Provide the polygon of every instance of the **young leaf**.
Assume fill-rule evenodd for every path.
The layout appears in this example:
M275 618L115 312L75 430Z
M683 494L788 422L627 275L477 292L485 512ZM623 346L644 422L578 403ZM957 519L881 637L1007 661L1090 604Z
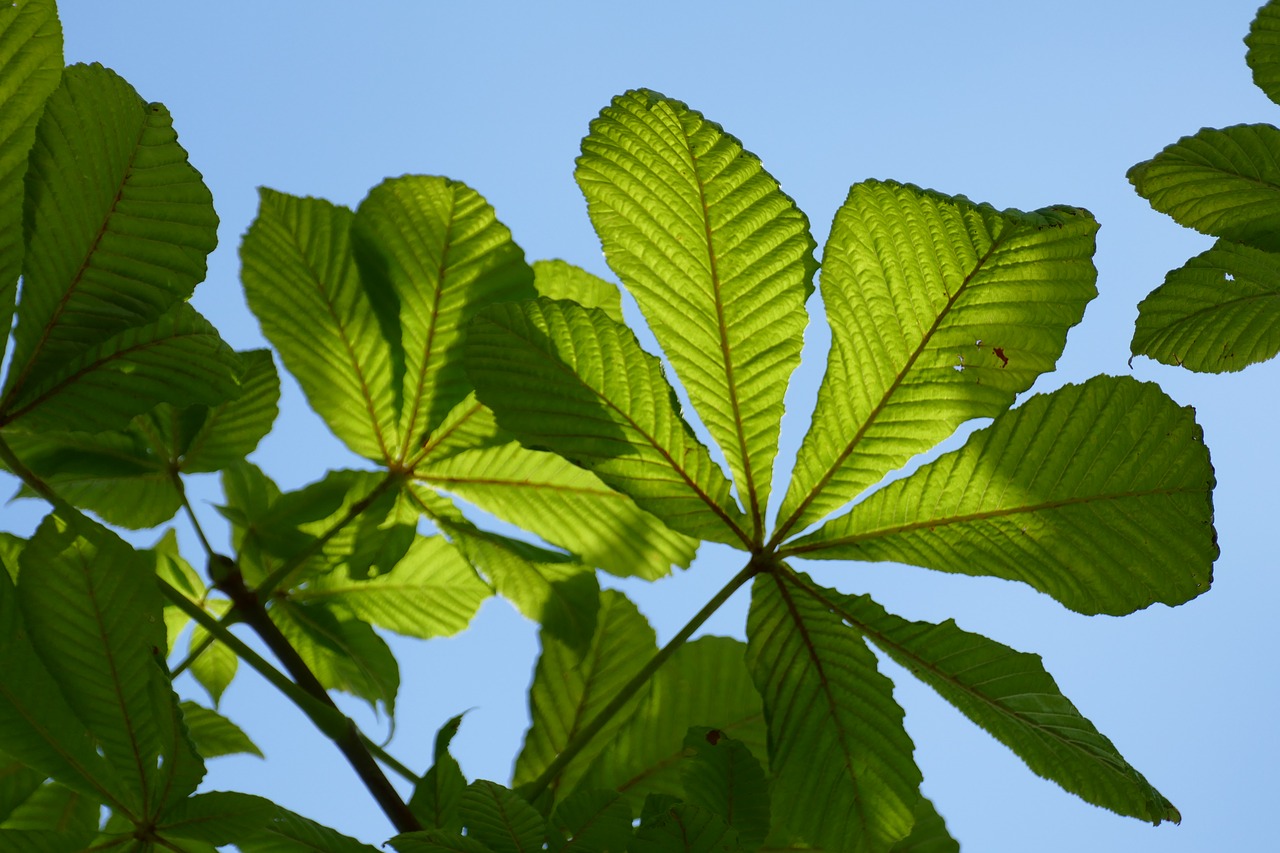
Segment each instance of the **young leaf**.
M889 613L867 596L849 596L821 587L811 592L821 597L846 622L1020 756L1032 770L1091 803L1156 824L1164 820L1179 821L1178 812L1063 695L1037 655L1021 653L985 637L962 630L950 620L940 624L908 621Z
M818 847L855 853L882 851L910 833L921 777L912 757L913 745L902 725L904 713L893 699L891 682L878 672L875 658L859 636L781 570L755 577L749 614L747 662L763 699L769 732L772 810L777 827Z
M599 476L605 483L631 496L637 504L679 532L741 546L750 541L746 522L730 494L729 482L679 413L679 407L658 360L642 350L633 333L598 309L587 309L570 302L539 299L520 303L497 305L481 313L471 325L467 345L468 370L481 401L493 409L499 424L529 446L547 447Z
M438 732L435 740L433 765L415 786L408 805L413 814L428 828L441 830L455 835L461 832L463 825L459 802L467 783L457 762L447 750L462 721L462 715L457 715L449 720Z
M1133 166L1126 175L1139 194L1148 200L1153 208L1172 217L1177 223L1204 233L1272 252L1280 249L1280 128L1259 124L1204 129L1167 147L1152 159Z
M1280 351L1280 254L1220 240L1213 248L1167 274L1165 282L1141 302L1130 350L1170 365L1176 364L1197 372L1232 372L1273 357Z
M745 744L726 735L720 730L703 726L694 726L689 730L684 743L686 759L681 763L681 773L686 801L719 816L737 832L743 848L750 851L758 849L768 834L770 826L770 806L766 779L760 764Z
M719 816L705 809L686 803L676 803L662 809L659 813L642 823L627 849L628 853L737 853L742 849L736 832Z
M539 295L555 300L570 300L586 307L599 308L619 323L625 323L621 306L621 294L617 286L565 261L559 259L538 261L532 264L534 275L534 287Z
M467 185L440 177L405 176L386 180L371 191L357 209L352 234L362 279L382 322L383 334L392 333L393 378L402 377L403 385L392 390L400 416L400 445L393 459L401 462L409 458L471 389L464 375L461 357L462 329L478 309L491 302L533 297L532 273L521 251L486 201Z
M726 457L751 518L749 533L761 537L787 382L799 361L807 315L804 306L815 267L807 219L741 142L684 104L645 89L620 94L592 123L574 172L610 266L632 293L707 427Z
M61 28L53 0L25 0L0 7L0 64L5 70L0 86L0 195L0 329L10 330L15 302L17 282L23 263L23 183L28 167L28 154L34 142L37 122L46 100L57 87L63 68ZM0 354L8 343L6 335L0 346Z
M836 216L824 254L821 289L832 333L832 344L811 427L801 446L774 540L813 523L850 500L919 453L929 450L969 419L997 415L1053 365L1064 347L1067 330L1081 319L1085 304L1096 295L1092 257L1097 224L1087 211L1059 206L1031 213L1006 210L893 182L867 181L854 186Z
M67 67L57 90L49 97L38 126L26 183L26 254L23 267L23 290L3 410L73 362L129 329L149 325L181 303L205 276L206 257L216 244L217 219L210 194L176 138L168 111L159 103L146 104L124 79L97 64Z
M1280 6L1273 0L1261 6L1244 41L1248 48L1246 59L1251 70L1255 84L1274 102L1280 103Z
M400 681L398 663L386 644L366 622L336 611L323 602L297 602L284 598L276 600L269 610L272 620L298 652L323 686L349 693L368 702L374 709L381 701L389 714L394 717L396 696Z
M622 593L610 589L600 593L600 608L595 632L585 653L579 653L543 629L541 633L542 649L530 690L531 725L515 766L513 782L518 786L536 779L569 742L657 652L654 631L636 608ZM633 698L550 783L549 789L554 795L572 792L594 756L600 752L635 709L638 699Z
M1191 408L1179 407L1156 386L1124 377L1100 377L1033 398L971 435L965 445L874 493L847 513L784 549L786 554L827 559L892 560L954 573L995 576L1025 582L1080 613L1120 615L1157 603L1181 604L1208 589L1217 548L1212 522L1211 493L1215 477Z
M261 188L259 210L241 245L242 278L248 303L261 324L264 335L276 346L287 369L298 381L309 402L337 437L357 454L381 463L394 457L400 442L393 394L392 349L381 334L373 307L356 271L349 234L354 215L350 210L319 199L296 197Z
M469 785L462 795L459 806L466 827L467 835L482 843L495 853L531 853L542 850L547 834L546 820L532 806L511 790L488 780L477 780Z
M625 850L632 831L632 812L625 797L615 792L581 788L561 801L552 816L552 824L559 836L553 835L549 848L554 853L611 853Z
M186 730L199 754L206 759L235 754L246 754L264 758L263 753L236 724L217 712L189 701L182 701L180 705Z
M960 846L952 837L948 831L944 821L928 798L920 796L915 811L915 822L910 835L890 848L889 853L960 853Z
M711 726L747 745L762 765L767 763L766 729L760 695L754 685L744 659L745 643L730 638L706 636L681 646L652 678L635 711L604 746L579 783L582 788L614 789L626 795L633 807L638 807L651 792L682 796L684 791L680 774L686 733L691 726Z
M237 671L239 658L230 648L215 640L210 643L210 634L202 625L196 624L189 638L189 652L204 647L204 651L191 662L190 669L193 676L209 694L216 708L221 696L234 678ZM230 610L230 602L224 599L215 599L207 602L203 605L210 614L220 619Z

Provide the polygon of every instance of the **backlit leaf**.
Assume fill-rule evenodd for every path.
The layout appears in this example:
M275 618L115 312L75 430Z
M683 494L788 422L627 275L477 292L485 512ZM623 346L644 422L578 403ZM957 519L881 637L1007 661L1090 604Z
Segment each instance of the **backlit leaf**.
M960 846L950 835L942 818L928 798L921 796L918 801L915 812L915 822L910 835L890 848L890 853L960 853Z
M216 708L221 697L236 675L239 658L231 649L217 641L210 642L210 634L202 625L196 624L189 638L189 652L204 647L204 651L191 662L190 671L195 678L208 692ZM230 610L230 602L224 599L213 599L204 604L206 611L219 619Z
M563 299L573 301L585 307L601 308L613 319L620 323L624 322L621 305L621 293L616 285L562 260L535 261L532 265L534 273L534 285L538 295L557 300Z
M263 758L263 754L239 726L217 712L185 700L181 705L185 726L192 741L200 755L206 759L235 754L248 754Z
M1276 103L1280 103L1280 8L1272 1L1261 6L1244 41L1248 47L1246 58L1253 75L1254 82Z
M748 850L756 850L764 842L770 827L770 808L766 778L761 766L744 743L730 737L720 730L704 726L693 726L685 738L685 756L680 769L686 801L719 816L737 832L741 845Z
M324 687L349 693L366 701L375 708L380 701L393 717L400 678L397 661L384 642L366 622L337 611L321 602L296 602L281 598L268 610L272 620L290 642Z
M542 850L547 833L546 821L531 805L514 792L496 783L485 780L477 780L469 785L461 797L459 806L468 836L482 843L495 853L531 853Z
M448 747L462 720L462 714L450 719L438 732L435 739L433 764L415 786L407 806L424 826L455 834L460 833L463 825L458 803L467 784L458 763L448 751Z

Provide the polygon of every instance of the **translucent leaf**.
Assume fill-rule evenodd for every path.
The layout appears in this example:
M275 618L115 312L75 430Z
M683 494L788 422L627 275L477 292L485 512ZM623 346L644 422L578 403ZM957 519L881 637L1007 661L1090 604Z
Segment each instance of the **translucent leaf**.
M1246 57L1247 62L1252 71L1254 81L1272 101L1280 104L1280 8L1273 2L1262 5L1258 12L1245 39L1248 49Z
M0 66L5 70L0 84L0 147L0 328L6 332L0 351L7 345L15 301L17 282L23 259L23 182L28 166L28 154L34 142L36 125L47 98L57 87L63 66L61 29L53 0L25 0L19 3L9 3L0 8Z
M185 726L199 754L206 759L235 754L246 754L264 757L261 751L236 724L217 712L185 700L181 705Z
M81 352L65 364L55 365L37 381L15 387L23 392L9 398L0 424L18 423L24 430L104 430L125 428L133 418L161 404L217 406L238 395L243 367L238 357L210 324L185 302L148 325L133 327Z
M1130 350L1136 355L1145 355L1167 364L1175 364L1199 372L1232 372L1275 356L1280 349L1280 255L1221 240L1213 248L1167 274L1165 282L1142 301Z
M748 850L757 850L764 841L770 829L770 807L766 778L761 766L745 743L729 737L722 730L696 725L690 729L685 739L685 758L680 769L686 801L719 816L737 832L741 845Z
M769 734L772 810L777 827L818 847L855 853L884 850L910 833L921 775L912 758L913 745L902 724L904 713L893 699L891 682L877 670L875 658L860 636L789 578L785 571L755 578L747 627L748 641L747 662L763 699Z
M496 853L529 853L542 850L547 832L546 821L532 806L511 790L488 780L477 780L469 785L462 795L459 806L468 836L480 842Z
M215 791L198 794L183 801L163 815L155 829L164 837L196 840L218 845L230 844L257 834L275 816L278 807L270 801L256 796L241 793Z
M420 536L389 572L366 579L354 578L345 567L317 576L304 588L295 592L292 597L298 601L329 601L363 621L408 636L424 638L453 635L466 628L482 603L493 591L479 578L471 565L449 541L440 536L426 537Z
M239 354L244 370L240 380L240 394L235 398L205 411L194 434L180 445L179 469L186 474L218 471L253 452L269 432L278 412L280 383L270 352L266 350L253 350Z
M217 219L209 191L177 140L168 111L159 103L146 104L124 79L97 64L72 66L64 70L59 87L48 99L37 129L26 181L26 251L12 365L6 382L5 409L75 361L132 328L148 326L186 299L206 273L206 257L216 244Z
M324 687L349 693L368 702L374 708L380 701L393 717L400 678L397 661L385 643L366 622L337 611L321 602L297 602L287 599L278 599L269 610L270 616Z
M467 783L458 763L448 751L448 747L462 720L462 714L450 719L438 732L435 740L433 765L415 786L407 806L425 827L455 834L460 833L463 825L459 802Z
M642 822L628 848L628 853L736 853L741 849L736 832L718 816L707 810L687 803L676 803L666 808L652 819Z
M541 634L542 650L535 671L529 699L532 722L515 765L513 783L518 786L536 779L571 740L657 652L654 631L632 603L619 592L605 589L600 595L600 608L595 632L585 653L577 652L544 630ZM572 792L593 758L610 742L639 703L634 697L549 784L553 797Z
M617 286L565 261L556 259L533 262L534 285L538 294L547 298L571 300L585 307L599 308L619 323L625 323L621 306L621 294Z
M237 845L243 853L383 853L379 849L362 843L327 827L277 806L276 816L257 836L239 841Z
M785 549L788 554L829 559L890 560L955 573L995 576L1025 582L1078 612L1120 615L1157 603L1180 604L1208 590L1217 549L1211 501L1214 474L1191 408L1179 407L1157 387L1128 378L1102 376L1031 399L970 436L965 445L871 495L847 513Z
M655 579L669 573L673 564L684 568L691 562L698 543L667 528L651 514L640 509L631 498L608 487L592 472L576 467L555 454L527 449L508 437L505 443L488 443L480 449L455 451L438 463L429 458L415 468L415 475L432 487L452 493L575 554L584 562L618 575ZM470 419L473 426L481 419L492 421L492 414L478 403L470 403L482 412Z
M241 244L242 279L248 304L261 323L262 331L280 353L283 363L297 380L310 404L339 439L357 454L381 463L394 457L400 443L393 395L391 347L382 336L374 309L359 279L350 244L351 211L320 199L295 197L264 188L260 192L259 212Z
M908 621L891 614L867 596L849 596L825 589L818 591L835 613L896 661L927 684L1018 755L1037 773L1093 804L1156 824L1164 820L1179 821L1178 812L1147 780L1124 760L1112 743L1093 726L1061 692L1038 655L1022 653L980 635L964 631L950 620L940 624Z
M639 807L649 793L684 795L680 772L686 734L691 726L710 726L748 745L763 767L767 762L766 731L762 704L744 660L745 644L731 638L705 636L681 646L650 680L634 713L604 745L579 784L584 788L608 788L624 793L633 807Z
M761 535L788 378L799 363L806 316L804 305L815 267L807 219L741 142L684 104L651 91L636 90L617 96L591 124L575 173L610 266L632 293L706 426L727 458L755 535Z
M191 662L190 669L192 675L209 694L216 708L221 697L234 678L238 668L238 656L228 647L217 641L210 642L212 636L202 625L196 624L189 638L189 653L204 646L204 651ZM230 602L224 599L215 599L207 602L203 605L209 614L220 619L230 610Z
M890 848L890 853L960 853L960 846L950 835L942 818L928 798L921 796L915 809L915 822L910 835Z
M821 289L832 333L832 344L811 427L800 450L789 489L780 511L777 538L811 524L849 501L918 454L929 450L969 419L998 415L1041 374L1052 369L1064 346L1067 330L1081 319L1085 304L1096 295L1092 257L1097 224L1087 211L1059 206L1031 213L1006 210L893 182L868 181L855 185L836 216L824 254Z
M730 484L680 415L679 407L658 359L644 352L630 329L613 321L603 311L540 298L535 301L495 306L482 313L471 326L467 347L468 370L481 401L494 410L499 425L531 447L548 448L596 474L607 484L631 496L641 508L653 513L673 529L693 536L741 545L750 541L744 520L730 493Z
M1133 166L1126 175L1139 194L1148 200L1153 208L1174 218L1178 223L1201 232L1270 251L1280 250L1280 128L1259 124L1204 129L1167 147L1152 159Z
M393 346L393 381L401 376L403 384L394 390L399 416L401 446L394 459L404 460L417 450L448 412L471 392L461 361L462 331L474 312L490 302L533 297L532 273L521 251L485 200L467 185L441 177L405 176L386 180L371 191L357 209L353 232L361 276Z
M632 811L624 797L616 792L580 789L561 801L552 816L552 824L559 836L552 838L549 848L554 853L608 853L625 850L632 833Z

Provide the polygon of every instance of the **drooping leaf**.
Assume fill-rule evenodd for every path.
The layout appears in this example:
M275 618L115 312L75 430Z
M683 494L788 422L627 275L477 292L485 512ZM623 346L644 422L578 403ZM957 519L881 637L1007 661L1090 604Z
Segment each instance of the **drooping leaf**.
M675 803L648 820L643 821L627 849L628 853L736 853L742 849L736 831L713 812L688 803Z
M164 402L180 407L192 405L218 406L238 395L243 367L237 354L223 341L210 323L184 302L149 324L128 328L40 374L40 378L14 386L20 393L7 397L0 424L18 424L23 430L122 430L137 416Z
M1273 102L1280 103L1280 9L1275 2L1268 2L1260 8L1245 39L1248 48L1246 59L1252 73L1254 82Z
M1275 356L1280 350L1280 255L1225 241L1219 241L1213 248L1167 274L1165 282L1141 302L1130 351L1147 356L1166 364L1176 364L1198 372L1232 372Z
M704 726L693 726L685 738L685 757L680 769L686 802L716 814L737 832L741 845L747 850L756 850L763 844L770 828L770 806L765 774L746 744L730 737L720 730Z
M474 313L489 302L533 297L533 275L521 251L486 201L467 185L441 177L405 176L386 180L369 192L356 211L352 234L362 279L382 320L384 334L392 332L393 382L399 377L403 384L393 389L399 418L401 444L393 458L402 462L418 450L451 409L470 393L461 358L462 331Z
M635 298L707 428L725 455L751 519L749 532L761 536L788 379L799 362L806 317L804 305L816 266L806 217L738 140L684 104L651 91L635 90L616 97L591 124L575 173L609 264Z
M34 142L37 121L50 94L57 88L63 66L61 29L53 0L24 0L0 7L0 66L5 70L0 84L0 195L0 329L10 330L15 302L17 281L23 262L23 182L28 168L28 155ZM8 342L7 335L0 345L0 355Z
M217 219L209 191L177 140L168 111L159 103L146 104L124 79L97 64L71 66L64 71L58 89L49 97L36 131L26 182L25 232L27 244L13 358L5 388L5 410L72 364L132 328L149 326L188 297L206 272L206 257L216 244Z
M420 537L390 572L366 579L355 578L343 567L318 576L291 596L298 601L328 601L366 622L404 635L425 639L437 636L450 636L464 629L492 591L477 575L475 570L451 542L440 536Z
M952 837L946 827L945 823L928 797L920 796L915 811L915 822L910 835L890 848L890 853L960 853L960 846Z
M700 538L740 545L750 541L747 523L730 494L729 482L679 413L679 407L658 359L644 352L632 332L598 309L586 309L571 302L540 299L495 306L481 313L471 325L467 343L467 366L481 401L494 410L499 425L517 436L526 446L545 447L592 471L609 485L625 493L673 529Z
M1121 615L1156 603L1181 604L1208 589L1217 552L1211 500L1214 474L1191 408L1179 407L1157 387L1125 377L1101 376L1033 398L971 435L965 445L880 490L843 515L784 549L789 554L828 559L889 560L950 572L1001 577L1025 582L1080 613Z
M248 305L261 322L263 333L277 348L286 367L298 381L310 404L339 439L358 455L380 462L392 459L401 445L393 396L392 356L389 344L382 336L374 310L360 282L350 244L350 230L354 215L350 210L319 199L295 197L264 188L260 192L259 212L241 244L242 277Z
M256 836L238 841L237 845L243 853L384 853L377 848L367 845L320 824L277 806L275 815L267 826Z
M433 765L415 786L407 806L427 829L436 829L456 835L461 832L463 825L459 802L467 783L458 763L448 751L448 747L462 721L462 715L457 715L449 720L438 732L435 740Z
M198 794L183 801L165 813L156 828L159 834L167 838L196 840L218 845L231 844L260 833L276 814L278 807L270 801L256 796L233 792L214 791Z
M379 701L393 717L400 680L398 663L386 644L366 622L337 611L322 602L298 602L279 598L268 611L272 620L298 652L323 686L349 693L368 702L375 709Z
M189 652L194 652L203 646L204 650L191 662L190 671L195 678L209 694L215 706L219 704L221 697L236 675L239 658L230 648L215 640L210 643L211 635L202 625L196 624L189 638ZM204 604L205 609L214 617L221 618L230 610L230 602L224 599L213 599Z
M634 713L606 743L579 783L583 787L613 789L625 794L633 807L639 807L650 793L683 794L680 772L686 734L691 726L711 726L748 745L762 766L767 764L766 730L762 704L744 660L745 644L732 638L705 636L681 646L650 680Z
M1134 165L1126 175L1137 191L1156 210L1169 215L1180 224L1204 233L1270 251L1280 250L1280 128L1259 124L1204 129L1167 147L1150 160Z
M471 783L461 795L459 808L464 820L468 837L474 838L496 853L531 853L542 850L547 834L546 820L526 801L514 792L496 783L485 780L478 780Z
M579 556L586 563L618 575L655 579L669 573L672 565L686 567L692 559L698 543L670 530L653 516L637 507L631 498L608 487L592 472L576 467L555 454L528 450L502 432L505 442L488 442L477 433L478 442L486 445L473 450L455 450L438 462L430 456L415 468L415 475L432 487L452 493ZM471 398L470 405L479 411L468 420L473 429L484 419L498 432L490 411Z
M911 831L921 775L912 758L913 745L902 724L904 713L893 699L891 682L877 670L875 657L858 634L790 579L786 569L755 578L747 627L748 641L747 662L763 699L769 734L772 814L777 827L818 847L857 853L886 850Z
M950 620L940 624L908 621L891 614L867 596L848 596L826 588L817 591L839 616L1017 754L1036 772L1089 802L1123 814L1157 824L1164 820L1179 821L1178 812L1142 775L1124 760L1113 744L1094 727L1061 692L1037 655L1022 653L980 635L964 631Z
M557 259L537 261L532 264L535 288L538 294L547 298L571 300L585 307L595 307L605 311L611 318L620 323L624 323L621 305L621 294L617 286L565 261Z
M241 728L219 713L189 701L183 701L181 705L185 727L199 754L206 759L235 754L246 754L264 757L262 752L248 737Z
M608 853L625 850L632 831L632 811L625 797L617 792L585 789L580 787L577 791L564 799L558 804L552 817L552 825L558 834L554 834L548 847L555 853Z
M169 682L160 664L166 644L161 604L152 561L107 531L84 520L47 516L23 553L19 601L35 650L78 716L91 731L101 751L125 785L119 793L135 813L152 814L160 805L158 760L167 754L162 735L165 708L154 704L153 681Z
M518 786L536 779L572 739L657 652L655 634L637 608L617 590L601 591L600 606L595 632L585 653L579 653L543 629L541 633L542 652L536 667L530 693L531 726L515 765L513 783ZM605 747L635 709L639 698L632 698L548 785L554 797L572 792L594 757Z
M1067 330L1081 319L1085 304L1096 295L1092 257L1097 223L1087 211L1059 206L1035 212L999 211L988 205L892 182L868 181L855 185L835 218L824 254L821 287L833 340L811 427L799 452L793 478L779 514L778 537L813 523L850 500L919 453L929 450L969 419L995 416L1053 365L1064 347Z

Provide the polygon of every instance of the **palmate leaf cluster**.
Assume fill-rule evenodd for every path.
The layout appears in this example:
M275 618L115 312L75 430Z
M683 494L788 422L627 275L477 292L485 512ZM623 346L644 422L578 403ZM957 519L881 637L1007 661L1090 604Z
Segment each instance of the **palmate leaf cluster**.
M1270 124L1243 124L1222 128L1205 128L1168 146L1151 159L1133 166L1128 175L1137 192L1180 224L1218 239L1212 247L1168 273L1164 282L1140 304L1131 352L1199 372L1234 372L1280 353L1280 130ZM1245 40L1253 81L1272 101L1280 104L1280 4L1273 0L1260 8Z
M489 204L463 182L411 174L381 182L354 208L266 189L239 250L246 298L274 349L235 353L187 302L217 239L211 196L174 134L168 114L102 66L63 66L57 13L49 0L0 8L0 304L14 315L11 358L0 395L0 457L53 510L30 539L0 539L0 851L207 850L232 843L247 853L375 850L257 796L198 790L206 759L259 749L217 710L177 699L171 680L188 668L216 704L246 661L284 691L347 755L372 793L371 753L414 783L408 802L381 803L401 832L390 842L398 851L957 850L929 799L878 651L903 666L1046 777L1087 801L1156 824L1179 813L1063 695L1038 658L947 622L914 622L861 595L816 584L800 560L879 560L1023 582L1081 613L1125 614L1158 602L1176 606L1208 588L1214 556L1211 465L1192 415L1152 385L1106 376L1013 403L1055 363L1094 292L1094 218L1080 207L1012 211L888 180L853 185L817 261L807 218L740 141L683 103L643 89L620 94L591 124L575 171L610 267L635 301L662 354L646 351L624 316L618 287L561 260L530 263ZM466 779L448 749L462 718L442 728L421 776L356 735L326 694L343 690L395 716L400 673L384 632L426 639L459 633L494 593L540 624L541 652L529 691L531 724L509 785ZM286 492L246 458L271 428L280 394L276 355L335 436L368 464ZM702 540L738 548L743 569L661 650L646 619L622 593L601 587L597 571L652 580L689 566ZM171 528L142 550L107 527L150 530L187 510L184 476L218 471L233 554L205 553L202 573L180 554ZM775 476L784 399L799 359L816 288L833 338L810 425L786 484ZM745 640L689 636L745 583L752 586ZM960 446L885 486L884 479L976 419L990 419ZM291 681L237 640L237 621L257 632L290 672ZM519 538L478 525L460 500L533 535Z

